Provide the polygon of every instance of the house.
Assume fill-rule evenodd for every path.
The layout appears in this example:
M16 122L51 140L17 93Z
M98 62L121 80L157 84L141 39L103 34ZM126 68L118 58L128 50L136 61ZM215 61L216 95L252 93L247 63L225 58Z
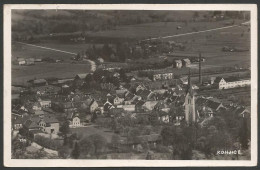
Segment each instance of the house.
M90 74L86 73L82 73L84 74L77 74L74 78L74 83L78 88L78 86L82 86L85 81L86 77Z
M186 59L182 59L182 66L185 67L190 67L191 62L190 61L187 57Z
M144 85L143 84L139 84L136 88L135 90L136 92L140 90L144 90L148 88Z
M104 103L104 107L102 108L104 108L104 112L109 112L110 109L115 108L112 103L111 104L108 100Z
M138 112L143 112L144 111L143 107L142 107L145 102L146 101L141 100L139 101L135 104L135 111Z
M218 87L220 89L228 89L232 88L241 87L250 86L251 82L249 78L246 78L242 79L234 77L224 78L217 77L215 81L214 82Z
M33 58L27 58L29 59L25 59L26 65L34 65L35 63L35 59Z
M250 113L249 109L248 109L244 107L239 107L241 108L236 109L235 114L242 117L248 117L246 118L250 117Z
M125 101L124 99L125 104L131 104L134 99L135 95L133 93L129 92L128 91L125 95Z
M68 114L67 119L69 121L70 125L70 127L80 127L81 125L80 118L78 113L76 113L72 112Z
M98 105L97 101L93 100L92 101L89 106L89 109L90 113L94 113L96 110L96 108L97 110L99 106Z
M34 111L41 110L42 110L42 108L39 102L35 102L33 103L29 103L29 106L28 107Z
M133 112L135 111L135 105L131 104L129 105L118 105L117 108L123 108L124 111Z
M116 95L120 95L121 97L121 95L125 96L125 94L129 91L126 89L118 89L120 90L116 90Z
M201 110L205 111L206 109L207 108L208 108L215 112L216 111L220 110L221 108L225 108L222 103L219 103L219 102L204 98L205 97L199 97L201 98L197 98L196 103L196 107L200 110Z
M43 115L45 114L44 111L40 110L36 110L34 113L36 115L40 115L38 116Z
M182 68L182 61L180 60L174 60L173 63L173 68Z
M159 111L158 114L158 120L164 123L169 123L170 122L170 118L169 114L163 111Z
M159 71L154 73L153 76L153 81L162 80L169 80L174 78L172 71L162 70L164 71Z
M42 129L40 125L39 126L37 122L30 119L28 119L23 123L22 127L26 129L25 130L29 131L36 130L41 130Z
M139 89L136 93L136 95L141 97L142 100L148 100L151 95L152 95L152 92L150 90L144 89Z
M153 110L156 105L158 102L159 101L146 101L142 106L142 107L145 111L149 111Z
M40 104L41 107L44 108L50 108L51 106L51 100L38 100Z
M75 80L84 80L87 76L89 73L83 73L81 74L77 74L74 79Z
M13 117L12 118L12 126L14 130L18 130L23 127L24 122L28 119L28 116L15 116Z
M45 114L44 116L41 116L34 119L42 129L45 132L51 134L57 134L59 131L59 122L54 116L49 114Z
M120 98L117 94L116 96L113 100L114 105L119 105L123 103L124 102L124 98Z

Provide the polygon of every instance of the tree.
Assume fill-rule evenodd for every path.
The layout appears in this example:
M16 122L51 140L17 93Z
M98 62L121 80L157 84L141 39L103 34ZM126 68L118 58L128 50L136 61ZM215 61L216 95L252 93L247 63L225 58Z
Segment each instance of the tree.
M137 128L133 128L135 129L131 129L128 134L127 136L127 140L130 142L135 143L140 143L141 142L138 137L139 135L140 137L140 130Z
M76 142L74 148L71 153L71 157L74 159L78 159L80 155L80 149L78 145L78 142Z
M70 132L69 121L65 121L62 126L61 126L59 130L63 135L64 136L68 134Z
M240 128L239 135L239 139L243 150L244 149L248 149L248 145L249 139L248 128L247 121L248 120L244 119L242 120L242 124Z
M83 138L79 143L80 147L80 149L83 155L92 155L94 152L95 147L92 140L90 138L86 137L87 138Z
M120 136L116 134L115 133L112 137L111 141L112 145L115 150L116 151L117 151L120 144Z
M59 148L58 152L58 156L64 159L68 158L68 157L70 154L69 150L70 152L70 150L68 146L63 146Z
M106 148L107 143L106 139L102 136L98 134L92 134L94 135L90 135L89 138L91 140L92 140L94 147L94 153L97 158L99 158L99 155L102 151L103 153Z

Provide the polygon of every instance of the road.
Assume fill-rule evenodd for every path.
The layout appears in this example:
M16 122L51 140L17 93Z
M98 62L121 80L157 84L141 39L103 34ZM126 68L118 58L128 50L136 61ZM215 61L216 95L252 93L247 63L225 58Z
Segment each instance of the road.
M202 33L214 31L225 29L231 28L234 27L239 26L241 25L240 24L234 25L222 27L211 29L199 31L195 31L193 32L180 34L172 35L161 37L156 37L143 40L141 41L145 41L159 39L164 39L168 38L177 37L189 35ZM246 21L248 22L240 23L242 24L246 24L250 21Z
M50 50L63 53L74 55L77 55L77 53L70 52L62 50L60 50L52 48L41 46L36 45L32 44L31 44L20 42L14 41L17 43L29 46L31 46L44 49L49 50ZM93 73L96 69L96 63L94 61L90 60L87 61L90 63L91 67L91 70Z
M55 49L47 47L41 46L39 46L31 44L20 42L14 41L17 43L30 46L36 47L40 48L54 51L59 52L60 52L73 55L77 55L78 54L66 51Z

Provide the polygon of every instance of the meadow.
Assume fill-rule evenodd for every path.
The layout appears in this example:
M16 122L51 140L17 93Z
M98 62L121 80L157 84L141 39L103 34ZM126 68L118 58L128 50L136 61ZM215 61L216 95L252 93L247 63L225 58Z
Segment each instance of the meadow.
M204 68L224 67L228 67L236 65L241 66L250 66L250 51L240 52L222 52L222 48L225 46L240 48L246 48L250 49L250 32L246 26L237 26L230 28L208 32L195 34L169 38L161 39L164 41L168 41L172 40L178 42L183 43L186 47L184 51L175 51L173 54L177 53L198 54L199 50L202 54L202 57L206 57L206 62L202 64ZM13 41L12 50L12 60L13 60L19 57L28 58L32 57L39 58L43 58L48 57L56 59L63 59L65 63L55 64L43 63L32 66L22 66L12 65L12 83L23 83L33 78L43 78L53 76L60 78L67 77L72 77L79 73L84 73L89 71L90 65L86 64L71 64L70 58L74 55L49 50L36 47L18 44ZM224 21L219 21L217 22L191 22L186 25L182 22L161 22L132 25L118 27L116 30L104 31L100 31L96 33L90 34L90 36L121 37L143 39L149 37L154 37L193 32L194 27L197 30L204 30L212 28L216 28L225 26ZM43 41L35 45L37 45L75 53L83 52L93 44L73 43L64 43L50 40L48 41ZM153 58L148 60L151 62L161 61L163 58ZM135 60L140 63L148 63L146 59ZM179 25L183 26L179 31L175 28ZM96 47L101 47L103 44L96 44ZM236 21L236 23L243 22L241 21Z
M27 81L36 78L36 79L52 77L63 78L69 78L73 77L77 74L82 73L88 73L90 70L90 65L88 64L81 64L61 63L58 64L54 63L37 63L37 64L30 66L24 66L12 65L12 84L15 85L20 84L25 85Z

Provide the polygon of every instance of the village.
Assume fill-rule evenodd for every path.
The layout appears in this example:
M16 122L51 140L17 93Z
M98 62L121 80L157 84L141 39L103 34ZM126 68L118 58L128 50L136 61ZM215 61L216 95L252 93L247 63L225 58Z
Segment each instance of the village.
M113 45L103 43L100 48L93 45L76 53L63 52L72 55L69 59L46 57L27 57L15 55L12 64L15 68L27 69L49 65L70 65L90 67L89 71L76 73L71 76L59 77L56 73L52 76L32 75L28 81L17 82L12 85L12 152L12 159L104 159L193 160L223 159L223 155L217 154L222 151L236 153L225 155L226 160L239 160L250 159L251 112L250 93L251 80L250 73L250 65L218 65L214 63L214 57L209 57L199 49L194 51L187 44L195 44L195 38L186 43L177 41L162 41L162 38L149 38L132 43L124 42ZM222 57L235 50L237 55L249 50L223 46L223 48L216 47ZM74 44L88 39L83 35L70 39ZM240 26L249 32L248 23ZM184 25L173 28L179 31L183 29ZM229 27L236 23L228 23ZM207 39L212 38L208 34ZM19 47L19 51L25 50ZM47 48L42 46L38 48ZM53 37L52 33L49 37ZM72 71L68 68L68 72Z
M156 151L156 145L162 146L163 138L159 130L172 124L177 127L188 126L196 124L201 128L206 127L212 118L225 114L232 114L237 119L241 119L250 120L250 107L231 101L225 103L217 98L207 96L199 95L199 88L203 87L202 76L199 76L200 82L193 83L191 80L190 63L188 59L174 61L171 67L181 69L183 64L185 69L189 69L189 74L184 78L176 79L173 71L166 71L172 69L168 69L158 71L154 70L152 76L145 78L126 73L118 67L99 67L94 72L78 74L73 78L61 79L36 79L29 81L29 87L13 87L12 90L16 90L16 94L12 93L12 124L13 138L18 134L20 140L28 142L33 141L38 144L43 148L57 150L56 156L61 155L65 158L70 157L70 154L58 153L58 149L62 148L63 142L68 138L74 142L80 142L79 138L92 133L93 128L97 130L97 138L110 147L106 148L110 152L133 152L142 153L152 148ZM223 89L242 88L247 88L250 84L250 79L241 79L217 77L212 77L208 86L212 86L215 91L222 91ZM100 146L99 154L108 152L103 150L105 146ZM203 60L199 60L200 67ZM91 157L91 150L87 156ZM168 153L170 149L164 149ZM106 137L101 136L104 132ZM158 126L158 130L153 128Z

